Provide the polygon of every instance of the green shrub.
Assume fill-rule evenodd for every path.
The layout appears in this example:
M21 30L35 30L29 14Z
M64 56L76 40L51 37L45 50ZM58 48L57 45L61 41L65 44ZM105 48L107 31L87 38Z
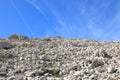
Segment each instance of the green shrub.
M15 57L11 54L0 54L0 62L5 62L7 59Z
M47 69L47 72L53 76L56 77L62 77L62 75L58 74L61 72L59 70L53 69Z

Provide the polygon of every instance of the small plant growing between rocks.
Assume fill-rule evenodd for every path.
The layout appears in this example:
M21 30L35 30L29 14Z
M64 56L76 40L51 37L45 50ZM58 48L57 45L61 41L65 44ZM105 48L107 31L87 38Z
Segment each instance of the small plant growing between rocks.
M55 68L52 66L49 66L41 68L41 72L39 72L40 76L42 74L43 76L46 72L47 73L51 76L60 78L61 76L62 78L62 74L60 74L60 70Z
M6 60L5 59L5 55L4 54L0 54L0 62L5 62Z
M53 77L62 77L62 75L58 74L61 72L59 70L53 69L47 69L47 73L51 74Z
M4 62L3 63L7 61L5 60L0 58L0 62Z
M11 54L0 54L0 62L6 62L6 59L13 58L13 55Z

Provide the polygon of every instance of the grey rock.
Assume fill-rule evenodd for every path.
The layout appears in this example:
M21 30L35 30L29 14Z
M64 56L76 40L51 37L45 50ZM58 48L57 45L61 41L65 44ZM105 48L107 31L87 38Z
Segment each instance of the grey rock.
M109 55L108 55L106 51L104 49L101 53L102 57L111 59L113 57Z
M90 78L90 80L98 80L98 76L96 75L91 75Z
M14 35L11 35L7 38L10 40L28 40L30 39L26 36L13 34Z
M16 76L12 76L7 79L9 80L16 80L15 77Z
M6 76L7 74L7 69L5 68L0 68L0 76Z
M107 68L107 72L110 73L116 73L117 71L117 69L113 68L115 67L110 66Z
M2 42L8 42L13 45L13 44L17 45L12 47L15 47L7 50L1 46L0 53L0 80L112 80L110 79L120 80L120 53L119 47L120 49L120 43L118 42L100 42L92 40L82 39L68 39L52 37L41 39L24 39L22 38L18 35L13 35L13 37L10 37L8 41L6 40L8 39L0 40Z
M6 41L0 41L0 49L11 49L13 47L11 43Z
M105 65L103 64L105 63L101 60L96 60L98 59L94 60L93 61L91 65L92 68L96 68L97 67Z

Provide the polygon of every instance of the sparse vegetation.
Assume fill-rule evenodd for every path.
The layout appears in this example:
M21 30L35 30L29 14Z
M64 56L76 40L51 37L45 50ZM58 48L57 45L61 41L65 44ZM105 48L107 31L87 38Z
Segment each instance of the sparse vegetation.
M43 70L47 71L46 72L50 74L54 77L62 77L62 75L61 75L59 70L52 68L54 69L48 68Z
M61 75L60 75L58 70L53 69L51 70L47 70L48 73L51 74L55 77L61 77Z
M0 44L1 45L0 54L0 74L4 74L8 76L7 78L5 77L1 78L4 80L12 79L13 77L10 76L14 76L15 80L21 80L31 78L31 80L81 80L90 80L94 79L99 80L105 80L103 79L110 80L108 79L114 80L118 80L120 79L118 75L119 75L120 69L119 71L120 55L119 53L120 43L119 43L99 42L100 45L98 45L98 41L89 40L83 39L62 39L54 37L50 37L48 38L38 39L20 40L1 40L1 41L10 43L15 48L10 49L5 48L7 47L3 47L3 43ZM17 75L18 75L23 78L22 79L18 79ZM115 77L110 75L115 74Z
M13 55L9 54L2 54L4 53L0 54L0 62L6 62L7 59L15 57Z
M0 62L6 62L6 60L1 58L0 57Z

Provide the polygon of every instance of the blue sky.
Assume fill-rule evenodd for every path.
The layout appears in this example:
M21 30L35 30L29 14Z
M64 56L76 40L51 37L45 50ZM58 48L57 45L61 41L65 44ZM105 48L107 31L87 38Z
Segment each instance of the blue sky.
M20 34L25 35L31 37L38 37L40 38L50 36L61 36L65 38L85 38L97 40L120 41L120 0L0 0L0 37L6 38L7 37L11 34Z

